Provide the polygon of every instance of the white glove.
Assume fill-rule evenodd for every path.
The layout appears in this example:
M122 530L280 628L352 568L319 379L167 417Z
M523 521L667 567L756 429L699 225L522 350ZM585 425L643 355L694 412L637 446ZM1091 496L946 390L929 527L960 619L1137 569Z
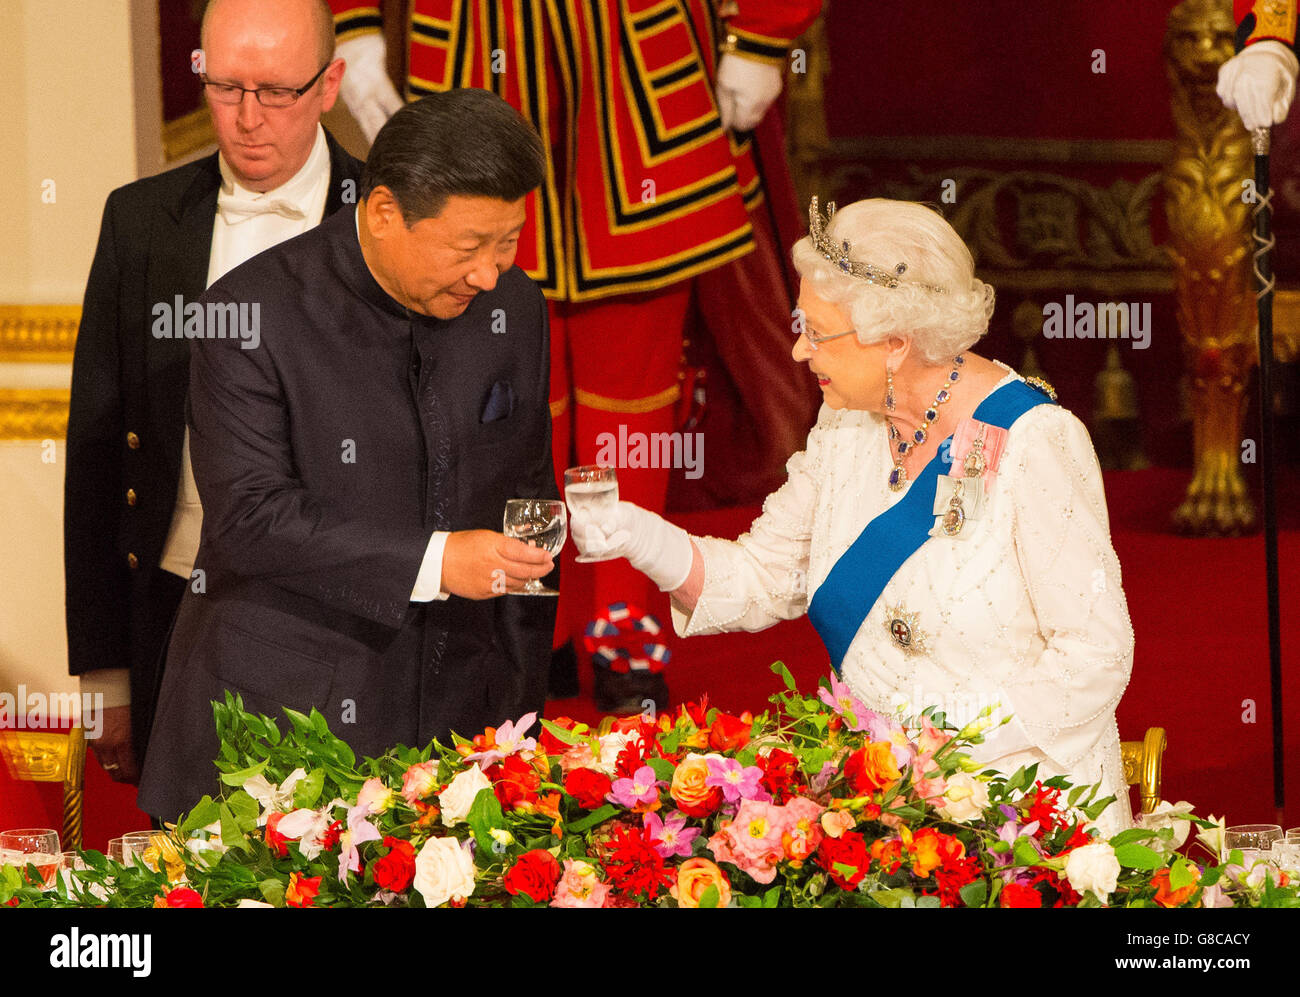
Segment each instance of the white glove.
M1282 123L1286 117L1295 93L1297 73L1300 68L1296 55L1288 46L1273 40L1264 40L1248 46L1221 66L1218 77L1217 92L1227 108L1237 110L1247 131Z
M371 142L392 114L402 107L404 102L394 87L386 71L386 47L382 34L370 33L338 43L336 53L346 61L346 69L339 91L345 104L365 135L367 142Z
M724 52L718 64L716 78L716 98L723 128L743 132L750 131L756 127L781 91L783 84L783 70L776 66Z
M689 534L655 514L627 501L619 501L616 505L599 509L584 508L572 511L570 522L571 532L581 554L603 557L626 557L632 566L643 573L663 591L673 591L685 583L693 564L694 550Z

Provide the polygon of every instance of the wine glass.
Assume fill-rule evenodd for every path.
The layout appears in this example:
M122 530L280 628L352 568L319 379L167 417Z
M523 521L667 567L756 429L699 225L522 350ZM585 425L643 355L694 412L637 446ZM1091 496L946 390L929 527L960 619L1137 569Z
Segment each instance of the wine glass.
M619 500L619 493L616 469L595 465L585 465L567 469L564 473L565 496L569 507L573 512L583 509L594 511L612 508ZM574 559L582 564L616 559L611 555L604 556L581 553Z
M56 831L49 829L26 828L0 832L0 864L11 865L23 870L29 865L35 866L42 880L42 889L48 890L53 887L62 861L59 837Z
M128 832L122 836L123 864L127 865L138 864L146 866L145 853L151 846L159 843L157 839L163 839L163 833L155 830ZM158 871L155 867L150 871Z
M562 548L567 536L567 511L564 503L558 500L536 499L511 499L507 501L503 521L503 531L505 535L519 539L533 546L541 547L556 556ZM558 591L543 586L540 579L529 579L522 590L512 594L530 596L558 596Z
M106 855L109 860L121 865L125 865L124 842L122 837L109 839L108 843Z
M1243 861L1247 866L1261 858L1266 858L1273 842L1282 839L1283 833L1281 826L1276 824L1255 824L1251 825L1240 825L1226 828L1224 838L1224 852L1229 853L1236 849L1241 849Z

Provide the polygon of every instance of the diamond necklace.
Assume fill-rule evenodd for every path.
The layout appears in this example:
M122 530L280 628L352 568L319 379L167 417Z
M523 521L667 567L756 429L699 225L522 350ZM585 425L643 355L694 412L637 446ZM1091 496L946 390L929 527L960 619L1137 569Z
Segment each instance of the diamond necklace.
M964 363L964 355L957 355L954 359L954 368L947 377L943 386L936 395L933 404L924 411L924 420L913 433L911 439L904 439L892 420L887 415L888 434L893 452L894 468L889 472L888 481L890 489L895 492L900 491L907 485L908 477L903 462L914 447L923 444L927 439L929 427L938 419L938 408L951 398L950 387L959 380L961 367Z

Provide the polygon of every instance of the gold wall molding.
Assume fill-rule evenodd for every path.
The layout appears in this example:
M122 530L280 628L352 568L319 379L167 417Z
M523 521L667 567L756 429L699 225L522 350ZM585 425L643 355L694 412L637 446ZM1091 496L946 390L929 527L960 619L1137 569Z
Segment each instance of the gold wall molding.
M209 110L206 106L170 121L164 121L162 131L163 145L165 157L169 162L186 156L215 142L215 135Z
M52 439L61 440L66 438L70 392L66 389L0 389L0 440L37 440Z
M71 363L81 312L81 305L6 305L0 305L0 362L42 362Z

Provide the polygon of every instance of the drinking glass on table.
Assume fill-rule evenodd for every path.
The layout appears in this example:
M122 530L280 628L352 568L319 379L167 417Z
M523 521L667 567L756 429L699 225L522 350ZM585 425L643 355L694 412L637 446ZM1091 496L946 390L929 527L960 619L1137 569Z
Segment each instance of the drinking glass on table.
M1240 825L1226 828L1224 838L1224 848L1226 853L1239 848L1243 854L1243 859L1248 866L1255 859L1266 858L1273 842L1281 839L1283 835L1282 826L1275 824L1256 824L1252 825Z
M29 864L35 866L41 878L42 888L48 890L54 885L62 859L58 833L51 829L27 828L0 832L0 865L11 865L24 872Z
M123 845L124 844L122 836L108 840L106 855L108 859L119 864L126 864Z
M564 473L565 497L571 511L576 512L581 509L592 510L611 508L619 502L619 493L616 469L595 465L585 465L567 469ZM611 556L580 554L574 559L582 564L616 559Z
M138 864L146 865L144 857L147 850L158 839L165 838L161 831L154 830L130 832L122 836L123 858L123 864L130 865L136 863L136 857L140 858ZM155 867L151 867L151 871L158 871Z
M507 501L503 521L503 533L546 550L554 556L561 550L567 537L567 511L564 503L558 500L536 499L511 499ZM558 596L558 591L543 586L540 579L530 579L521 590L510 594L530 596Z

